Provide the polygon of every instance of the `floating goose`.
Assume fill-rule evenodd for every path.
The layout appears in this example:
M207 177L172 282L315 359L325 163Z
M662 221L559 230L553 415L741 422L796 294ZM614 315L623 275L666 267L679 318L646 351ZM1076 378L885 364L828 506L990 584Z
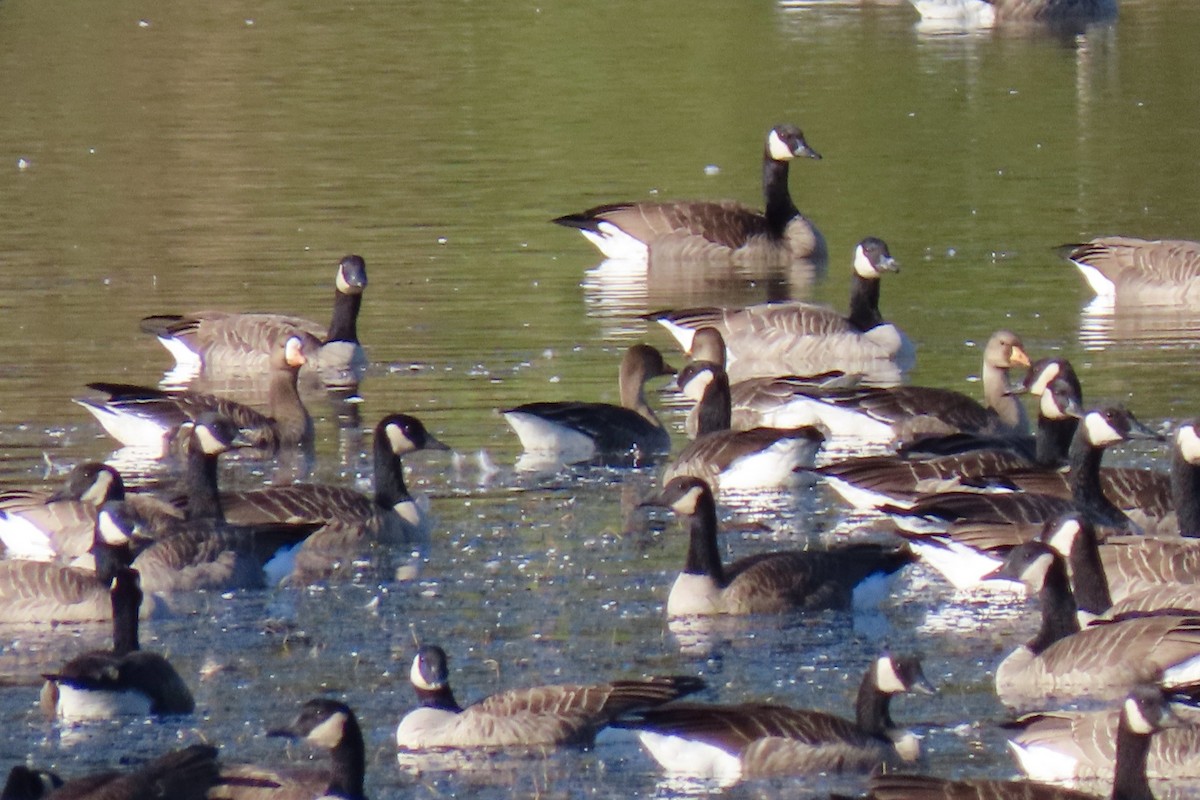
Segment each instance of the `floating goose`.
M207 745L192 745L168 753L133 769L106 771L83 776L64 782L54 774L21 766L13 767L1 795L5 800L39 800L44 797L66 800L176 800L203 800L218 778L217 748Z
M1186 240L1150 240L1115 236L1096 238L1082 244L1064 245L1061 249L1066 257L1077 267L1099 300L1111 304L1175 305L1200 301L1200 243Z
M1117 13L1117 0L910 0L924 22L946 24L971 28L986 28L1001 24L1040 24L1058 27L1065 25L1072 31L1087 23L1111 20Z

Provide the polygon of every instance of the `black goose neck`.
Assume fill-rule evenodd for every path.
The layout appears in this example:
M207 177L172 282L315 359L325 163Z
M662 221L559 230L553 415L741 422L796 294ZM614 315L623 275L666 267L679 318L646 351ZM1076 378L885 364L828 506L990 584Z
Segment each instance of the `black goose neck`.
M856 722L860 730L870 735L883 736L895 726L890 714L891 695L880 690L876 678L876 670L874 666L864 675L856 699Z
M697 436L728 430L732 428L731 413L731 393L728 375L723 371L718 371L713 373L713 379L705 389L699 404L697 426Z
M878 307L880 288L880 280L876 278L865 278L855 272L852 279L849 314L848 318L851 325L860 331L867 331L884 322Z
M1079 610L1095 615L1104 614L1113 606L1110 589L1101 559L1098 543L1094 529L1090 526L1084 526L1076 537L1069 555L1069 563L1072 587L1076 605Z
M720 586L726 585L717 539L717 520L715 502L710 493L705 493L698 499L696 509L687 519L690 530L689 545L684 570L685 574L708 575Z
M350 294L335 290L332 317L325 342L343 341L357 344L359 341L357 333L357 320L362 300L362 293Z
M786 225L800 213L791 198L788 186L789 162L776 160L768 154L764 154L763 169L763 185L765 208L765 215L771 235L776 238L782 238Z
M1177 446L1173 451L1171 474L1172 499L1176 509L1180 536L1188 537L1200 537L1200 468L1188 462Z
M1103 491L1100 475L1101 464L1105 448L1097 447L1086 439L1085 425L1079 425L1072 440L1069 451L1069 466L1071 479L1072 497L1077 507L1109 524L1124 519L1124 515L1109 501Z
M1080 631L1075 599L1071 592L1065 564L1061 558L1055 557L1047 570L1039 595L1042 611L1042 624L1038 634L1027 646L1035 655L1039 654L1055 642Z
M113 651L115 655L120 656L139 650L138 614L143 594L137 584L136 572L126 569L120 571L111 590L111 597L113 621Z
M411 499L403 477L403 467L400 457L393 452L385 432L375 437L374 443L375 499L376 504L385 509L391 509L398 503Z
M461 708L454 697L452 690L448 684L436 689L415 688L419 703L422 707L455 712L461 712Z
M1112 800L1155 800L1146 775L1148 755L1151 743L1151 735L1137 733L1129 729L1124 719L1124 710L1117 732Z
M188 518L193 519L214 519L220 522L224 521L223 509L220 501L218 483L218 456L206 453L194 440L189 442L186 451L184 477L188 506Z
M1035 460L1039 466L1052 467L1059 467L1067 462L1070 449L1079 421L1074 417L1058 420L1039 415L1035 436Z
M356 800L365 796L365 745L361 729L356 719L352 716L345 721L341 741L331 752L331 778L327 793L334 796Z

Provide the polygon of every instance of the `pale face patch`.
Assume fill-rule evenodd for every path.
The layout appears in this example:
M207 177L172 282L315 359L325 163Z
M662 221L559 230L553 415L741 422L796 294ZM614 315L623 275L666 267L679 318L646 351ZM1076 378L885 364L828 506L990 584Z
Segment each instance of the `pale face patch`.
M81 497L81 501L90 505L99 505L108 495L111 487L114 481L113 475L106 470L101 470L97 475L95 481Z
M692 488L670 505L674 512L681 515L691 515L695 514L702 491L698 486Z
M196 425L194 428L194 434L197 438L204 453L210 455L216 455L225 452L228 448L227 444L216 437L208 426L204 425Z
M1061 369L1059 364L1052 362L1045 367L1038 376L1036 381L1029 388L1029 393L1035 396L1040 396L1044 394L1048 386L1059 376Z
M1066 419L1075 415L1062 408L1059 404L1053 392L1047 391L1042 391L1040 395L1039 408L1041 415L1046 418L1052 420L1061 420Z
M1100 412L1089 412L1084 419L1088 439L1093 445L1104 446L1124 441L1125 437L1111 426Z
M908 688L904 680L896 672L895 665L890 656L884 656L876 660L875 667L875 674L876 684L881 691L890 694L897 694L906 692Z
M1190 464L1200 464L1200 436L1198 436L1194 425L1189 423L1180 427L1176 433L1176 444L1183 458Z
M1139 703L1133 698L1129 698L1125 700L1123 708L1125 717L1130 730L1137 734L1148 735L1155 731L1157 727L1156 722L1147 719Z
M444 685L441 681L431 682L426 680L421 671L420 666L421 657L418 655L413 661L410 670L410 681L415 688L426 691L434 691L442 689Z
M781 139L776 131L772 130L768 137L768 148L771 158L778 161L786 161L794 159L795 155L791 147Z
M1036 592L1040 590L1044 583L1046 575L1053 561L1053 556L1047 553L1042 553L1021 572L1021 580L1029 590Z
M310 731L305 738L318 746L330 749L337 747L341 743L347 718L346 713L338 712L333 714Z
M1065 557L1068 557L1076 539L1082 529L1078 519L1068 519L1055 529L1047 540L1046 543L1056 551Z
M863 278L872 279L880 277L880 273L872 262L862 246L860 244L856 249L853 263L853 267L856 273Z
M345 267L339 267L335 281L337 291L344 294L360 294L362 290L361 287L351 285L345 276Z
M691 379L686 382L681 388L684 395L689 399L695 402L699 402L703 397L704 393L714 380L714 376L711 370L705 369L699 372Z
M102 541L109 545L122 545L127 543L131 540L128 534L107 511L101 511L98 516L97 523L97 528L100 534Z
M390 445L393 452L399 454L412 452L416 450L416 445L405 433L399 425L392 423L385 427L386 434Z
M413 527L419 527L421 523L421 512L416 503L410 499L396 503L392 508L404 522Z
M304 353L302 340L298 337L290 337L285 344L285 357L286 363L290 366L298 367L304 365L307 360Z

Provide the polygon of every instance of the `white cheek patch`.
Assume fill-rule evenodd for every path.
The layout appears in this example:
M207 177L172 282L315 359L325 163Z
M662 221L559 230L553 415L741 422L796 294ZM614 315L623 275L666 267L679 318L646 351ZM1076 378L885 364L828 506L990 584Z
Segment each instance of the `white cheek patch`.
M1084 422L1089 440L1094 445L1103 446L1122 441L1126 438L1111 426L1101 413L1091 412L1086 415Z
M1179 428L1176 434L1176 444L1183 458L1190 464L1200 464L1200 439L1193 424L1187 424Z
M345 277L345 271L343 267L339 267L335 282L336 290L344 294L357 293L357 287L352 287Z
M441 682L431 683L425 680L420 669L420 664L421 656L416 656L413 661L410 670L410 681L412 685L418 689L428 691L434 691L442 688L443 684Z
M1053 393L1048 391L1042 391L1040 394L1039 409L1042 416L1048 419L1055 420L1067 419L1070 415L1064 412Z
M347 717L343 712L337 712L311 730L305 738L316 745L331 750L341 744Z
M409 437L405 434L400 426L393 423L386 426L385 430L392 450L398 454L411 452L417 448Z
M794 159L795 155L791 147L781 139L776 131L772 130L768 138L768 150L772 159L779 161L785 161Z
M1038 376L1036 381L1029 387L1029 393L1035 396L1043 395L1046 391L1047 387L1059 376L1061 369L1059 364L1055 363L1051 363L1045 367Z
M1068 557L1076 539L1082 529L1078 519L1068 519L1053 532L1046 543L1056 551L1065 557Z
M194 427L194 433L200 444L203 452L209 455L221 454L227 450L227 445L216 437L210 429L204 425L199 425Z
M1042 553L1021 572L1021 581L1032 591L1039 591L1044 584L1046 575L1053 561L1053 556L1047 553Z
M113 483L113 475L104 469L98 473L95 481L81 497L81 501L90 505L99 505L102 500L108 496L111 487Z
M855 272L861 277L870 279L879 277L880 273L867 255L862 245L856 247L853 265Z
M1148 735L1154 732L1157 726L1152 722L1146 718L1139 704L1132 698L1127 698L1124 703L1124 713L1129 728L1132 732L1143 735Z
M121 528L108 512L103 511L98 515L97 525L102 541L109 545L122 545L129 542L130 538L127 532Z
M695 402L699 402L703 397L704 393L714 380L714 376L711 370L705 369L698 373L682 387L683 393L687 398Z
M894 663L890 657L885 656L878 659L875 665L875 672L876 684L881 691L890 694L898 694L906 692L908 688L903 679L897 674Z
M675 513L682 515L691 515L695 514L698 503L702 491L700 487L694 487L673 503L671 507Z

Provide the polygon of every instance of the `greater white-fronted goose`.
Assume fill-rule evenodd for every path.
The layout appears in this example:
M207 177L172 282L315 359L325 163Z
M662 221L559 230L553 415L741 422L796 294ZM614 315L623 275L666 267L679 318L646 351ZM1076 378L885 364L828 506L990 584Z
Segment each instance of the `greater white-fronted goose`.
M644 394L644 385L649 379L675 374L675 369L667 364L658 350L648 345L639 344L628 348L621 362L619 374L620 406L598 402L558 401L528 403L502 411L504 418L516 433L527 452L553 455L567 462L586 461L598 456L610 456L639 462L670 451L670 435L647 403Z
M608 258L655 262L674 261L728 262L737 265L785 265L797 260L807 260L822 267L828 259L824 236L797 210L788 190L789 163L797 157L820 158L796 126L779 124L768 132L763 157L763 187L765 213L734 202L632 202L603 205L552 220L558 224L577 229Z
M404 480L402 458L412 453L427 450L448 451L449 447L431 434L417 418L404 414L392 414L381 419L374 431L374 496L369 497L350 487L305 483L240 492L222 493L220 502L227 520L234 524L257 525L280 523L303 523L319 526L296 555L295 575L302 580L325 575L342 564L397 545L412 544L429 528L426 512L408 490Z
M75 402L91 413L110 435L123 445L141 448L166 456L170 439L184 422L195 419L204 412L215 412L231 420L241 429L248 445L274 453L283 448L298 448L311 452L314 433L313 422L297 391L297 372L306 361L303 339L291 332L276 342L270 358L268 404L269 416L239 402L214 395L188 391L169 391L151 387L97 382L88 384L89 388L105 393L108 399L76 398Z
M464 708L459 706L449 685L449 673L446 653L439 646L421 646L412 663L410 678L421 705L400 721L396 734L397 747L406 750L470 748L522 748L567 745L586 746L593 742L597 733L617 718L663 704L704 688L703 680L686 676L658 676L585 685L549 685L503 691Z
M769 303L738 308L707 307L658 311L645 316L660 323L671 333L684 351L690 351L695 331L706 326L716 328L724 338L728 354L726 368L732 380L738 381L754 377L786 375L812 375L834 370L861 374L875 383L895 383L914 360L914 346L896 326L884 320L878 306L880 279L885 272L899 271L883 240L868 238L856 245L848 317L826 306L799 302Z
M807 479L802 470L813 466L818 451L825 438L824 433L812 426L789 428L757 427L746 430L731 430L730 386L727 375L719 365L709 362L692 361L680 373L676 380L683 394L696 402L698 427L696 438L685 447L664 471L662 481L664 486L676 477L688 475L700 478L716 490L770 490L795 488Z
M642 744L668 773L715 781L727 786L743 779L822 773L863 772L914 760L919 756L919 740L910 732L894 724L889 710L893 695L910 692L929 694L934 691L916 658L883 655L868 668L858 690L854 721L823 711L766 703L716 705L681 702L639 712L617 723L638 731Z
M278 314L199 311L178 315L158 315L144 318L139 325L143 331L153 334L176 359L178 369L194 372L258 375L267 369L273 347L282 336L294 332L301 336L308 361L303 372L318 374L327 385L338 387L357 384L365 373L367 359L357 335L357 319L367 281L365 261L358 255L348 255L339 262L336 273L332 320L328 328L301 318Z
M127 567L117 567L110 589L113 626L113 647L111 651L92 651L72 658L55 673L42 675L47 680L41 692L40 704L45 715L71 721L107 718L124 715L167 715L192 713L195 703L186 683L170 663L159 654L141 650L138 637L138 616L142 595L137 571Z
M762 553L723 565L718 544L716 506L709 486L699 478L687 476L673 479L662 492L643 503L672 509L689 528L689 543L684 568L670 590L665 611L671 617L730 614L778 613L793 610L848 609L853 605L855 588L869 578L888 576L915 559L908 546L892 547L872 543L852 544L825 551L812 550Z
M2 794L3 800L38 800L45 798L66 800L203 800L208 790L218 780L217 748L209 745L192 745L166 754L131 769L104 771L74 778L64 783L57 775L23 766L14 767L10 772Z
M1109 303L1156 305L1174 305L1193 302L1200 298L1200 243L1187 240L1148 240L1130 237L1113 236L1096 238L1080 244L1064 245L1061 249L1065 257L1077 267L1099 300Z

